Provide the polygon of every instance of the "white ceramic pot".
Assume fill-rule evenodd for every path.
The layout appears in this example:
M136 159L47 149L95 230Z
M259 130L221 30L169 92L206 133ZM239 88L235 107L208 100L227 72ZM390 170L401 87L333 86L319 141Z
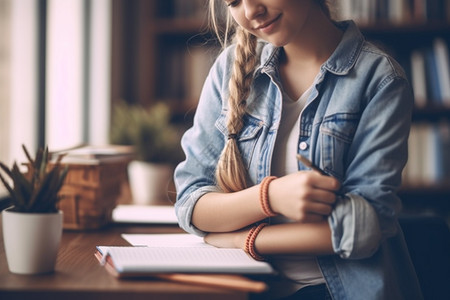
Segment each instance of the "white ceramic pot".
M141 161L131 161L128 166L128 173L131 192L134 204L143 205L148 205L163 204L169 202L168 193L168 185L173 173L173 169L171 165L167 164L150 163Z
M11 211L7 209L2 212L2 222L4 243L7 261L10 272L20 274L39 274L53 272L55 267L58 250L62 234L63 216L62 210L56 213L21 213Z

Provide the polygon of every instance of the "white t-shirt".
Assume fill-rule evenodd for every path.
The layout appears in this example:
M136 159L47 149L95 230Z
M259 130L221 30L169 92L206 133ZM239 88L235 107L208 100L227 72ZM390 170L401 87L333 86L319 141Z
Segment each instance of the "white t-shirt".
M296 102L283 93L282 115L275 145L272 163L272 169L271 174L278 177L298 171L298 162L296 158L299 141L300 125L300 115L312 90L312 85ZM317 263L316 257L295 255L275 256L272 262L275 268L292 281L292 284L285 290L287 294L294 292L299 289L308 285L314 285L326 282L325 281ZM291 222L281 215L270 219L272 224Z

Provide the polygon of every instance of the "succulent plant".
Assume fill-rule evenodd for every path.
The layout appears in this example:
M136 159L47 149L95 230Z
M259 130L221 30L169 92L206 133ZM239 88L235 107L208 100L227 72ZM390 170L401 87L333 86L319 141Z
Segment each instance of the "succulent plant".
M35 159L32 158L24 145L23 149L28 160L28 172L24 173L21 172L16 162L15 162L10 170L5 164L0 162L0 168L12 180L12 187L5 177L0 172L0 179L10 194L11 202L13 206L11 210L16 212L31 213L50 213L58 211L57 205L59 200L58 194L63 184L68 171L68 166L62 166L61 161L64 155L59 155L55 162L50 163L51 159L51 155L49 154L48 147L38 149L36 155Z

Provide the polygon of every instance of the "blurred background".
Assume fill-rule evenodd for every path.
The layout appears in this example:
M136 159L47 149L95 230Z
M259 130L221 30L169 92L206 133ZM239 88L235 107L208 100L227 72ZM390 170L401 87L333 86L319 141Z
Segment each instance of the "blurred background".
M178 130L177 145L181 135L191 124L201 87L218 48L211 40L211 34L206 32L206 1L75 0L0 0L0 161L10 165L14 161L24 161L22 147L23 143L33 152L39 147L48 145L51 152L83 144L102 145L112 143L134 143L129 137L124 137L123 126L131 127L130 119L141 132L135 134L148 135L150 131L162 130L168 122ZM182 159L178 152L171 162L176 163ZM152 108L157 103L164 103L164 107ZM148 110L148 113L139 115L139 110ZM5 192L1 185L0 194ZM156 121L161 123L157 129Z

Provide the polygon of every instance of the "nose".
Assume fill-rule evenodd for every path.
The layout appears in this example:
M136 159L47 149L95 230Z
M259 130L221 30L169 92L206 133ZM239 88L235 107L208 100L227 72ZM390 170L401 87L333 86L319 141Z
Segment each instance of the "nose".
M265 7L261 4L259 0L244 0L243 3L244 4L245 16L247 19L251 20L265 13Z

